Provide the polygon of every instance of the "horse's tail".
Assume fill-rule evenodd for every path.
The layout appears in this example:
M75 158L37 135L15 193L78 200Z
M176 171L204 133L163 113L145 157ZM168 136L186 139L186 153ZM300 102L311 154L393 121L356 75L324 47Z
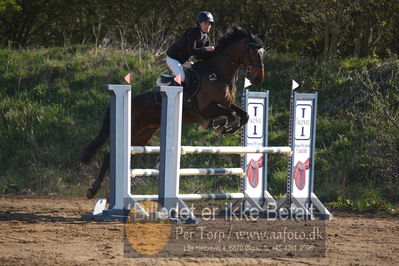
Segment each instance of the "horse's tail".
M81 159L81 162L85 164L89 164L92 160L94 156L98 151L105 143L109 137L110 129L110 108L108 108L104 117L102 127L100 131L98 136L90 143L86 146L85 150Z

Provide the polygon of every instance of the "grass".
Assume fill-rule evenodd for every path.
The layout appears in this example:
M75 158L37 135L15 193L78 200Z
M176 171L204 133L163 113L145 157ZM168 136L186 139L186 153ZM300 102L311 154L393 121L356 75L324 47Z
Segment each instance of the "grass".
M100 85L113 83L120 84L127 73L132 73L133 95L153 89L156 77L167 70L163 59L146 52L124 50L75 47L68 50L60 48L13 50L0 49L0 194L13 193L29 190L39 194L57 193L71 195L84 195L87 187L97 172L101 159L107 148L102 149L91 166L80 165L80 157L85 146L98 132L109 98L108 94L100 90ZM266 78L256 90L270 90L269 145L286 145L288 137L288 111L291 79L300 82L299 92L319 92L316 150L315 193L325 201L336 202L339 196L367 206L390 203L395 205L399 202L398 163L399 119L397 111L399 72L399 61L374 58L359 59L351 58L327 63L315 58L300 58L294 55L270 53L265 59ZM182 193L239 191L240 182L238 177L196 177L182 179ZM207 146L240 145L240 134L221 136L203 129L196 125L183 126L182 144ZM287 173L287 157L272 155L268 159L269 189L275 196L284 193ZM236 156L195 155L181 157L181 167L237 167L240 163L240 158ZM156 193L157 180L139 179L134 182L136 191L140 193ZM133 161L136 168L157 168L158 156L149 157L139 156ZM159 145L158 135L151 140L150 145Z

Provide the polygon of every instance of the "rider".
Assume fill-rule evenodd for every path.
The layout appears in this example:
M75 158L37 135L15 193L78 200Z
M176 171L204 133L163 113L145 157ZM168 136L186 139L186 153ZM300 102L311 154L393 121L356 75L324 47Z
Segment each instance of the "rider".
M207 34L210 32L212 24L215 22L211 13L207 11L201 11L196 15L196 20L197 26L187 29L183 35L167 50L166 55L167 53L166 61L168 66L175 76L180 74L182 82L186 81L185 80L185 75L184 70L182 64L184 64L191 56L195 56L199 59L205 59L209 55L215 50L214 46L210 46L209 38Z

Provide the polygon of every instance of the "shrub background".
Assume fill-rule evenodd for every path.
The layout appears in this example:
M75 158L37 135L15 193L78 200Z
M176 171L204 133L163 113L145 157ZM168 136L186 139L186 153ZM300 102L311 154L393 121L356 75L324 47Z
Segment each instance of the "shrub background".
M211 10L216 20L211 38L215 41L230 24L238 23L247 29L263 34L266 50L265 63L266 79L252 90L270 90L269 145L285 145L287 141L290 88L292 78L300 83L299 92L319 92L317 125L315 189L318 196L327 201L350 199L375 204L398 204L399 200L399 68L398 53L399 5L397 1L358 0L347 3L343 1L278 0L252 1L141 1L88 0L84 1L0 0L0 194L23 193L84 195L88 185L97 172L105 147L92 165L81 167L79 160L84 147L98 132L110 96L100 90L100 84L123 83L123 76L130 71L133 76L133 95L153 89L157 76L167 70L164 60L165 49L187 27L193 24L193 19L199 10ZM191 124L183 127L182 143L188 145L240 145L240 133L229 136L220 136ZM240 182L238 177L183 178L182 189L187 192L238 191ZM240 164L239 156L196 155L182 157L182 167L232 167ZM269 157L269 177L270 191L277 196L285 192L287 157L274 155ZM133 181L137 192L150 192L156 190L156 178L138 178ZM158 156L137 156L133 164L138 167L157 167ZM243 77L241 72L237 79L238 87L242 89ZM150 143L156 145L159 140L155 137ZM241 90L236 100L240 100Z

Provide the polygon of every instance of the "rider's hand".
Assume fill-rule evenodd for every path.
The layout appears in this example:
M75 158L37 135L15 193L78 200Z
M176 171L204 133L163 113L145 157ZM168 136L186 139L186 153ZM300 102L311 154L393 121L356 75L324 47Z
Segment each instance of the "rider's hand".
M212 52L216 49L215 48L214 46L207 46L209 47L205 47L205 50L208 52Z
M185 68L191 68L194 63L191 61L186 61L182 66Z

